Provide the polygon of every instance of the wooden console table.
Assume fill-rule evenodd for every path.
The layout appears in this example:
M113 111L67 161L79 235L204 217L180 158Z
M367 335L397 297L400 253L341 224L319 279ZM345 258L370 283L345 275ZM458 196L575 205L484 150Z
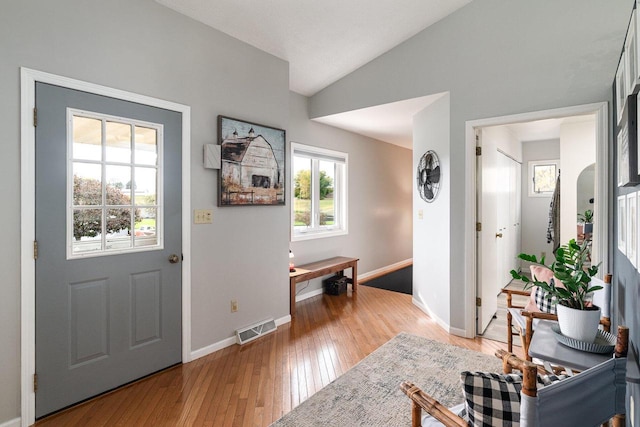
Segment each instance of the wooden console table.
M290 273L290 315L294 318L296 309L295 307L296 287L297 283L324 276L333 273L339 272L343 274L345 269L352 268L352 278L347 280L352 286L354 293L357 289L357 266L358 258L345 257L339 256L295 267L295 271Z

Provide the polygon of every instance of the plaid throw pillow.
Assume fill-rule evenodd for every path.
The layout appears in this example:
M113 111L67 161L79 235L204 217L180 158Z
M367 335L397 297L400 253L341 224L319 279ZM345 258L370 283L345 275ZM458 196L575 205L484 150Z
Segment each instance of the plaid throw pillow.
M556 314L556 309L557 297L553 296L541 288L536 286L535 294L534 296L536 305L542 313L543 312L552 314Z
M493 427L519 425L520 417L520 393L522 386L522 377L516 374L500 374L466 371L461 373L461 379L465 400L465 407L470 425L480 427Z

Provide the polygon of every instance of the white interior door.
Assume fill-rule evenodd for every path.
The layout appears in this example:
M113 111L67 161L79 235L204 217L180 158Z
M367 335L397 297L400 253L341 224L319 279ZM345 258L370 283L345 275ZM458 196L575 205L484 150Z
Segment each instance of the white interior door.
M478 334L482 333L487 327L497 310L496 287L499 282L498 275L497 252L498 248L497 243L498 226L497 213L499 189L498 184L498 160L496 147L489 140L485 141L482 138L482 131L478 129L477 138L477 143L482 149L482 155L477 157L477 220L481 225L481 231L477 232L477 252L478 256L477 263L477 288L476 293L479 303L477 307L477 320L476 329Z
M510 201L511 181L511 172L512 160L501 152L497 152L497 185L498 189L497 200L497 231L496 235L497 273L497 279L494 289L494 295L497 296L501 289L509 283L510 279L510 274L509 274L511 262L513 233L511 217L511 205Z

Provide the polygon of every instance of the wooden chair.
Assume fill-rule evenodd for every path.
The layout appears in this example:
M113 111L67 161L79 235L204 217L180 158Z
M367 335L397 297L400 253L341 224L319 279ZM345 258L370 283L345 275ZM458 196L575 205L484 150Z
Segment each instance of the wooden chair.
M533 307L536 310L532 295L535 293L535 286L526 291L503 289L502 293L506 294L507 314L507 344L509 352L513 352L513 337L514 333L519 333L525 358L530 361L532 360L528 352L530 343L536 326L539 320L550 320L557 321L557 315L532 310ZM610 325L609 304L611 292L611 284L612 276L608 273L603 280L595 278L591 279L598 282L604 289L594 292L594 304L601 307L602 313L600 323L605 331L610 332ZM530 298L527 306L514 305L513 300L514 295L526 296Z
M581 373L539 389L537 383L537 372L544 371L542 367L521 359L511 353L501 350L496 351L496 356L502 359L504 372L509 373L514 369L521 371L523 375L520 406L520 427L546 427L550 426L579 427L607 423L613 417L612 427L625 427L626 369L626 356L628 348L628 327L618 327L617 342L615 348L614 357ZM447 427L457 427L469 426L465 420L410 382L403 382L399 388L411 399L412 427L441 425ZM421 417L424 410L429 416Z

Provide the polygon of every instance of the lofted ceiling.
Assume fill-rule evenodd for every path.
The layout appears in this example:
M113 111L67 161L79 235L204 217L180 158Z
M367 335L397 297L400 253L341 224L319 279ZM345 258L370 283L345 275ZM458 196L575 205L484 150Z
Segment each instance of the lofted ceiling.
M290 90L306 96L311 96L472 1L470 0L334 0L309 1L305 0L155 0L159 3L253 46L289 62ZM329 116L314 120L356 133L408 148L412 147L412 116L438 97L426 96Z
M288 62L290 69L290 90L306 96L311 96L472 1L468 0L325 0L318 1L298 0L154 0L159 3ZM434 94L313 119L319 122L410 149L412 145L412 124L414 115L439 98L442 94ZM567 118L506 125L522 141L542 140L558 138L560 125Z
M289 62L290 66L290 90L308 96L312 95L401 43L470 2L471 0L324 0L317 1L301 0L155 0L159 3L253 46Z

